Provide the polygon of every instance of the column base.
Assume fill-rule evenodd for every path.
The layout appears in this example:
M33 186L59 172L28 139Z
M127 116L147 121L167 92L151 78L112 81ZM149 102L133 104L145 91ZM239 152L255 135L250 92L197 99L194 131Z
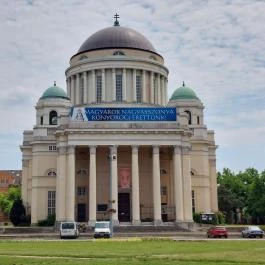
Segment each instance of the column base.
M153 223L154 226L159 226L163 224L162 220L161 219L159 220L154 220Z
M133 226L137 226L141 225L141 221L139 220L132 220L132 224Z
M179 228L187 230L192 230L194 227L194 221L182 221L176 220L175 223L175 225Z

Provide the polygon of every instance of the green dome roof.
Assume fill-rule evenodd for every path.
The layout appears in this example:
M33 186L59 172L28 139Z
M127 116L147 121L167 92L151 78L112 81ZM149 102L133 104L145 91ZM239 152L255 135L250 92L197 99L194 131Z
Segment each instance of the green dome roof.
M176 89L172 95L170 99L170 100L185 99L199 99L194 91L190 88L185 86L184 82L183 81L183 86Z
M55 82L54 86L52 86L45 90L45 91L41 97L40 99L55 98L61 98L70 100L69 99L69 98L66 93L63 89L55 85L57 84Z

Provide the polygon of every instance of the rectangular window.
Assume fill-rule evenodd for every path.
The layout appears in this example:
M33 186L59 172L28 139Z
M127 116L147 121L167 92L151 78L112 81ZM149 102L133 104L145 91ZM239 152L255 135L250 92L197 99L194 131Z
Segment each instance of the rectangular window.
M136 96L137 102L141 102L142 100L142 77L138 75L136 77Z
M49 151L56 151L57 150L57 146L56 145L52 145L50 146L49 147Z
M195 193L193 189L192 191L192 195L191 193L192 197L192 212L195 213Z
M108 205L106 204L97 204L97 211L99 211L103 212L107 211L108 207Z
M122 101L122 76L121 74L117 74L116 77L116 101Z
M97 102L101 102L102 100L102 76L96 76L96 98Z
M48 215L55 214L56 197L56 191L48 191Z
M82 186L83 187L79 187L77 188L77 192L78 196L85 196L86 194L86 187Z
M166 196L167 194L167 187L165 186L161 186L161 194L162 196Z

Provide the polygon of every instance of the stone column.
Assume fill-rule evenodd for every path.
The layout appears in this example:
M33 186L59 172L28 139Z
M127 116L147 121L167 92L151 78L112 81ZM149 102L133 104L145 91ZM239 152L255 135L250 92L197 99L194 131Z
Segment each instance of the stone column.
M123 69L122 80L123 78L122 83L122 100L125 101L127 100L126 91L127 93L126 80L126 68Z
M66 220L69 221L75 221L75 189L76 191L75 182L75 146L68 146L67 149L67 177L66 188L67 186L66 192L67 196L66 197Z
M184 198L183 196L184 208L184 221L187 222L193 222L192 209L192 204L191 185L191 176L190 157L190 147L182 147L182 162L183 170L182 168L183 180L183 190Z
M182 167L181 154L181 150L180 146L174 146L173 155L173 170L174 188L174 192L175 210L176 222L182 222L184 221L183 202L183 192L182 173Z
M136 102L137 100L136 84L136 69L133 69L133 101Z
M83 90L84 88L83 95L83 103L86 104L88 103L88 93L87 78L87 72L85 72L87 71L83 72L83 78L84 82L83 80L84 87Z
M71 88L71 81L69 76L66 80L67 88L67 94L70 99L71 95L70 97L71 90L70 92Z
M89 146L90 154L90 158L89 177L89 225L92 226L95 224L96 220L96 207L97 203L96 198L96 156L96 146Z
M154 72L151 72L151 75L150 84L151 82L150 87L150 103L154 103Z
M106 96L105 93L106 95L105 80L105 69L102 69L102 100L103 102L106 101Z
M32 224L36 224L38 222L39 218L39 205L38 207L39 202L39 198L38 194L39 188L38 167L38 159L37 155L33 155L32 158L32 188L31 197L32 195L31 202L31 222Z
M66 154L66 147L64 146L60 146L56 148L58 148L57 165L56 187L56 221L58 222L65 221L66 219L66 174L67 176L66 169L66 163L67 159Z
M146 72L144 69L142 72L142 102L146 102L147 101L146 98L147 94L146 96Z
M154 217L154 225L158 225L162 223L161 218L161 193L160 188L161 190L160 179L160 161L159 150L159 146L153 146L153 197Z
M70 100L71 98L71 102L74 106L75 102L75 80L74 76L71 76L71 96Z
M91 73L92 85L90 90L91 92L90 99L91 97L90 102L95 102L96 100L96 83L95 74L95 70L92 70Z
M112 100L115 101L116 101L116 75L115 68L113 68L112 71Z
M165 104L169 103L168 102L168 86L167 88L168 84L168 80L165 76L165 81L164 85L165 89L165 99L166 103Z
M161 104L161 83L160 74L157 74L157 103L156 101L157 104Z
M165 100L165 91L164 80L164 76L161 75L161 103L164 107L166 105Z
M117 146L110 146L110 180L111 190L110 199L112 206L112 208L116 210L116 212L114 213L112 213L112 219L113 225L118 225L119 222L118 217L118 181L117 162Z
M216 161L215 159L211 159L209 160L210 174L210 180L211 196L210 194L211 200L211 210L214 212L218 211L217 191L217 186L216 169Z
M80 75L78 74L76 74L76 85L75 89L76 95L75 93L76 97L76 104L80 104Z
M29 168L29 160L23 158L22 161L22 177L21 182L22 180L21 191L21 195L23 203L27 211L27 205L29 201L28 198L28 186ZM29 214L28 212L27 214Z
M140 208L139 189L139 170L138 151L138 146L132 146L132 224L135 225L141 224L140 223Z

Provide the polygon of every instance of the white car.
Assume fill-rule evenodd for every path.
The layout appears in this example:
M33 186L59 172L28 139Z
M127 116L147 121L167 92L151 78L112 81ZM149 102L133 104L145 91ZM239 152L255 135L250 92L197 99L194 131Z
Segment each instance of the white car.
M258 237L263 238L264 233L262 229L259 228L261 227L255 226L250 226L246 227L243 231L242 229L242 235L243 239L245 237L256 237L254 238Z
M79 235L78 224L75 222L61 222L60 227L60 238L77 238Z
M110 226L110 222L108 221L99 221L95 223L94 238L99 238L101 237L106 238L110 238L111 236Z

